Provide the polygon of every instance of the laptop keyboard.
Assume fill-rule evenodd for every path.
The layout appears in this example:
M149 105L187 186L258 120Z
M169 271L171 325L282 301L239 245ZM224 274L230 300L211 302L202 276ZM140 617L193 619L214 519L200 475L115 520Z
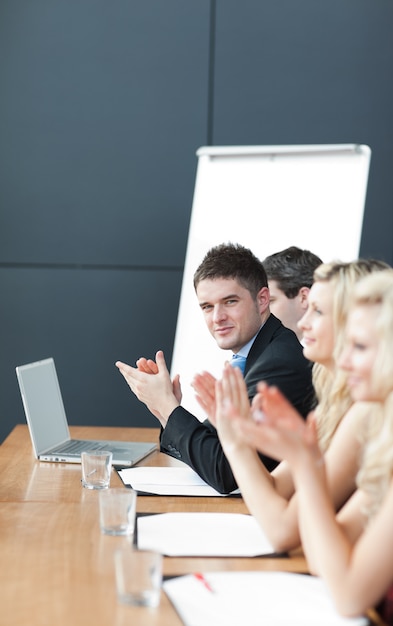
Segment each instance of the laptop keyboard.
M88 450L105 450L109 445L105 442L102 443L95 441L72 440L52 450L51 453L68 453L77 455L83 451Z

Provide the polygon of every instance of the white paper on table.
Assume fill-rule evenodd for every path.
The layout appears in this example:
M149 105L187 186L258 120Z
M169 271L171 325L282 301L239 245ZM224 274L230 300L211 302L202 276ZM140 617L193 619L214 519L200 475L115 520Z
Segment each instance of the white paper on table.
M156 550L167 556L183 556L250 557L273 554L274 550L258 523L251 515L227 513L178 513L167 513L137 517L138 548Z
M366 617L348 618L342 617L337 613L327 588L321 579L308 575L280 572L228 572L212 573L208 572L203 575L213 591L209 591L194 575L187 575L168 580L163 583L163 588L186 626L205 626L210 623L219 626L238 626L242 624L250 626L365 626L369 623Z
M159 495L201 496L223 496L220 493L206 483L195 471L188 467L152 467L138 467L122 469L118 473L124 484L130 486L135 490L141 492ZM231 493L239 493L238 489Z

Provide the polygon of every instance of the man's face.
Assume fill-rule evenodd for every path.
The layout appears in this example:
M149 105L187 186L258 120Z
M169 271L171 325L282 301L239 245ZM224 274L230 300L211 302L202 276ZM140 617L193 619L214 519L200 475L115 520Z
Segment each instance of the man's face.
M305 287L299 290L299 293L293 298L288 298L282 290L278 286L277 281L273 280L269 280L268 283L270 295L270 311L281 321L283 325L292 330L298 335L299 339L301 339L302 333L299 329L297 324L307 309L307 297L309 289Z
M269 302L269 293L267 288L262 288L255 299L251 296L250 292L235 279L218 278L213 280L207 279L200 281L196 289L197 298L209 330L220 348L237 352L246 344L247 344L258 331L262 323L262 314L268 312Z

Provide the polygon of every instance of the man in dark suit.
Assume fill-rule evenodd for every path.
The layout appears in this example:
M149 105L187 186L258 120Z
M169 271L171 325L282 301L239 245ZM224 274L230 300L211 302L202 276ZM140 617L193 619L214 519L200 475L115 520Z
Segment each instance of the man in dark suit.
M257 383L262 380L279 388L304 417L311 410L314 397L311 379L311 364L304 358L301 346L295 334L270 313L266 273L261 262L247 248L232 244L223 244L209 250L194 275L194 285L199 304L209 330L220 348L232 351L239 361L244 360L243 370L250 400L255 396ZM121 362L115 363L134 393L160 421L162 428L160 442L162 451L187 463L209 484L223 494L236 489L236 482L229 464L223 452L216 430L207 419L203 423L181 406L181 391L178 375L171 381L163 353L159 350L154 361L140 358L136 369ZM261 455L262 460L270 471L275 467L277 461ZM210 409L214 411L214 391Z

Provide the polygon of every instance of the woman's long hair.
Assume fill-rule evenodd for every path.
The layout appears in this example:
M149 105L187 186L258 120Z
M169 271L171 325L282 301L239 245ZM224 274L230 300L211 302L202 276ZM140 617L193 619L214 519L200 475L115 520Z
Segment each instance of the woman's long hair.
M314 282L329 282L333 288L333 303L332 310L335 347L333 356L336 363L343 346L347 319L352 299L354 287L359 280L369 274L385 270L390 267L385 263L378 260L360 259L347 263L336 261L320 265L314 272ZM326 450L341 420L353 403L346 384L346 374L337 368L332 371L316 362L313 367L313 382L318 404L315 411L317 420L319 441L322 451Z
M357 478L358 487L368 493L370 497L370 503L366 512L371 517L380 506L382 501L386 494L393 476L393 327L393 270L388 270L363 279L357 286L354 295L353 306L364 306L373 307L376 312L376 322L374 327L377 335L378 345L376 357L373 370L372 385L375 395L381 401L375 403L378 407L373 415L373 419L368 421L365 437L362 463Z

